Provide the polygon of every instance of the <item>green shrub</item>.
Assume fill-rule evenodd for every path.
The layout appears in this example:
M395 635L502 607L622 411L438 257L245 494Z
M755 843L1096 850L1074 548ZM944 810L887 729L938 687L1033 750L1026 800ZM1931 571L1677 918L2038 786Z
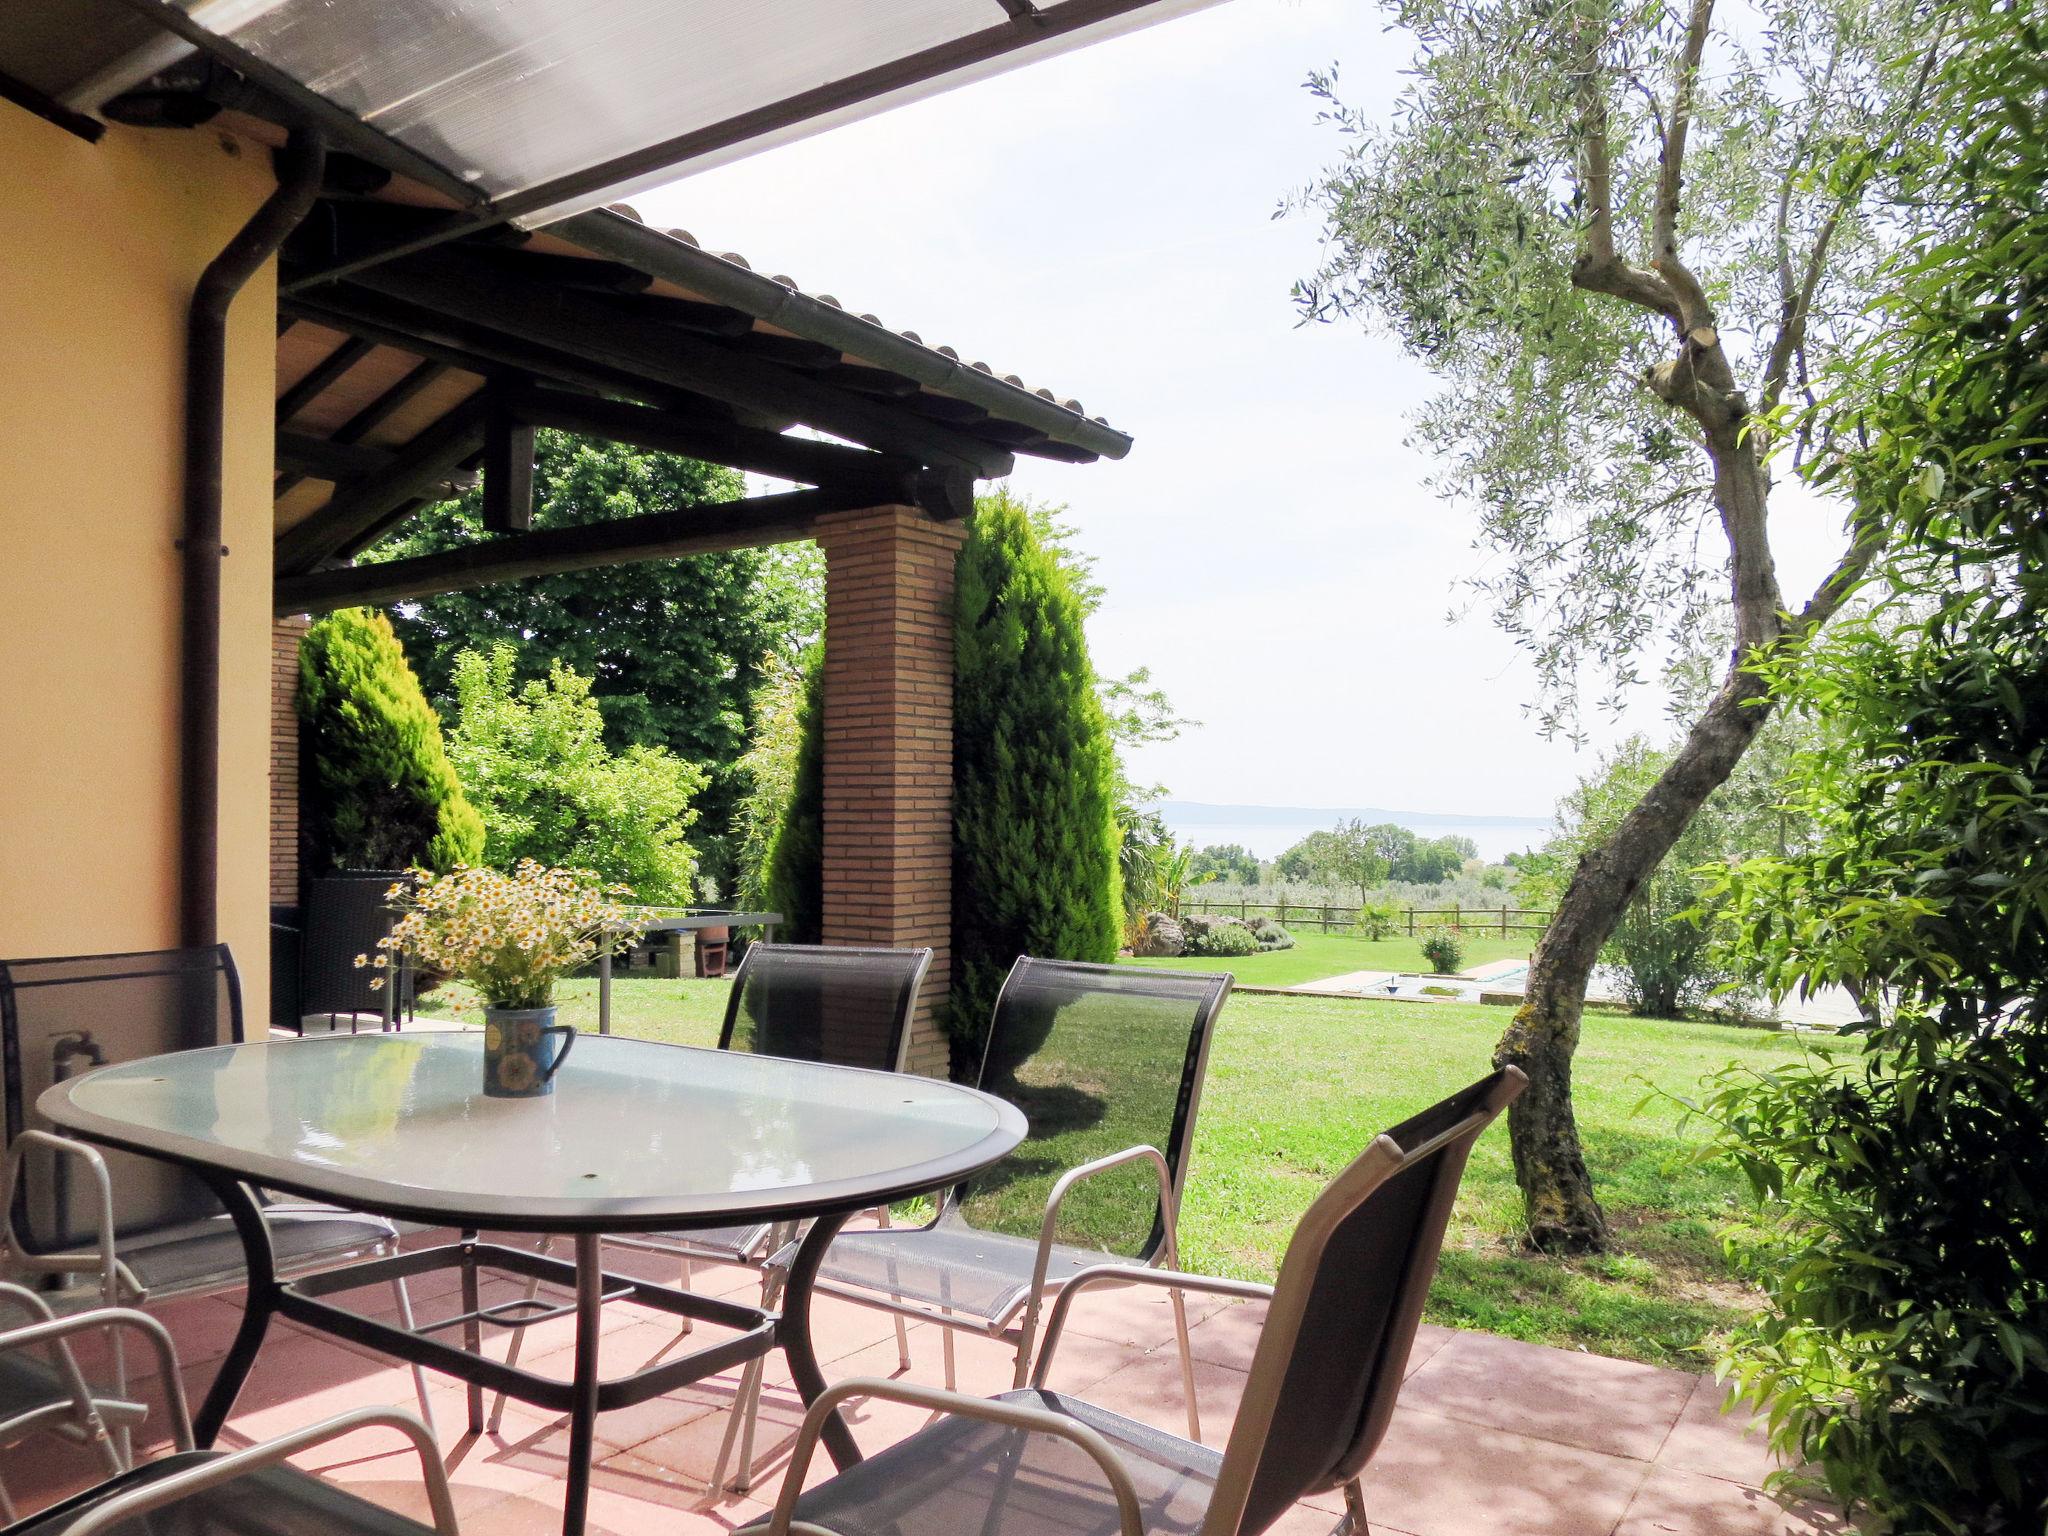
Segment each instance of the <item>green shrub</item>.
M1259 936L1245 923L1235 918L1223 916L1189 915L1181 919L1185 935L1184 954L1209 957L1236 957L1257 953L1261 947Z
M1293 948L1296 941L1290 933L1275 922L1255 931L1261 951L1279 951Z
M485 824L466 797L443 744L440 721L426 699L385 616L368 609L342 609L323 616L310 627L300 644L298 711L304 723L308 835L312 869L396 869L423 866L438 872L481 861L485 849Z
M1433 928L1426 933L1421 942L1421 952L1436 974L1455 974L1464 962L1464 950L1462 936L1459 929L1446 925Z
M981 499L957 562L953 886L953 982L948 1016L957 1073L973 1073L1000 982L1020 954L1107 963L1116 956L1122 932L1116 762L1083 633L1081 605L1066 574L1035 533L1027 508L1005 495ZM1000 1082L1008 1064L991 1061L991 1080ZM1037 1046L1020 1035L1019 1048Z
M685 904L694 899L695 857L684 835L695 817L691 801L706 780L702 771L661 748L633 746L614 756L604 744L604 721L588 680L555 664L547 678L517 683L513 648L501 645L489 657L469 651L457 659L454 676L459 712L448 750L478 803L488 834L485 856L493 866L509 869L522 858L555 867L594 871L606 881L625 885L642 903Z
M823 892L823 655L812 655L794 701L795 717L792 722L795 747L779 823L771 831L757 876L760 901L785 918L777 936L796 943L816 943L822 940Z
M1370 940L1383 940L1392 936L1403 923L1404 910L1398 903L1391 901L1365 902L1358 907L1353 926L1354 930L1360 937Z

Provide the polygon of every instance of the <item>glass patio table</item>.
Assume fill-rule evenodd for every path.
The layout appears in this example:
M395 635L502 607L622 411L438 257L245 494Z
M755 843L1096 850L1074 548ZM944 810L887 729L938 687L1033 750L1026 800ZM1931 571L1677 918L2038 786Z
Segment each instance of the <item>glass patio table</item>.
M202 1446L219 1435L275 1315L467 1382L470 1432L480 1432L486 1388L571 1417L564 1536L583 1532L596 1416L639 1403L781 1347L807 1404L825 1387L808 1331L811 1285L830 1240L852 1212L947 1186L999 1160L1024 1137L1024 1117L996 1097L931 1079L601 1036L579 1035L545 1098L508 1099L483 1096L480 1033L312 1038L197 1049L104 1068L52 1085L37 1103L50 1122L80 1138L180 1165L204 1181L229 1212L246 1251L249 1280L245 1316L194 1425ZM809 1218L776 1312L601 1271L601 1235ZM458 1230L460 1241L279 1281L255 1188ZM715 1342L620 1378L599 1377L600 1307L619 1298L733 1331ZM325 1299L344 1291L448 1267L461 1271L462 1307L456 1316L416 1329L368 1318ZM563 1383L482 1355L482 1327L518 1328L574 1312L573 1378ZM517 1300L480 1306L479 1275L492 1270L571 1287L574 1303ZM574 1237L574 1263L479 1239L482 1229ZM850 1433L835 1419L826 1442L841 1467L860 1459ZM433 1336L460 1327L460 1345Z

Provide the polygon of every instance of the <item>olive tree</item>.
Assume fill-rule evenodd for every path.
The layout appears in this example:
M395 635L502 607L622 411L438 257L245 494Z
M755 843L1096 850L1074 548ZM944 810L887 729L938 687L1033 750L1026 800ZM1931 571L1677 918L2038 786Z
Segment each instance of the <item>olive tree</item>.
M1408 84L1386 125L1341 102L1334 73L1310 78L1350 148L1299 200L1325 220L1326 260L1295 292L1308 317L1357 316L1386 328L1444 384L1417 417L1417 437L1442 465L1438 489L1476 511L1491 573L1479 581L1505 630L1529 650L1545 686L1537 707L1546 729L1579 731L1582 678L1600 682L1610 703L1638 679L1638 665L1724 626L1733 639L1718 686L1640 800L1577 862L1532 961L1528 991L1495 1055L1532 1079L1510 1116L1512 1151L1534 1243L1555 1250L1605 1247L1610 1235L1584 1163L1571 1103L1571 1068L1590 971L1630 901L1755 737L1771 703L1755 662L1822 626L1856 584L1878 535L1848 518L1838 561L1808 595L1780 591L1769 523L1774 467L1829 446L1779 424L1823 355L1853 335L1884 244L1909 235L1916 213L1886 197L1884 152L1943 44L1912 0L1771 0L1718 10L1714 0L1623 6L1612 0L1391 0L1390 11L1419 44Z

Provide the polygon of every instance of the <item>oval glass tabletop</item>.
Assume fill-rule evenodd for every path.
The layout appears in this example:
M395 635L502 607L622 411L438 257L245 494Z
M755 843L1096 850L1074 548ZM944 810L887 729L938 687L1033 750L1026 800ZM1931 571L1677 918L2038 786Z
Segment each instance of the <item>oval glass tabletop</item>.
M547 1097L511 1100L482 1094L482 1034L443 1033L261 1042L186 1051L96 1070L49 1087L37 1106L56 1126L96 1141L202 1168L222 1169L261 1186L403 1218L534 1231L662 1230L854 1208L942 1187L998 1160L1024 1137L1025 1120L1013 1107L987 1094L933 1079L584 1034L578 1036Z

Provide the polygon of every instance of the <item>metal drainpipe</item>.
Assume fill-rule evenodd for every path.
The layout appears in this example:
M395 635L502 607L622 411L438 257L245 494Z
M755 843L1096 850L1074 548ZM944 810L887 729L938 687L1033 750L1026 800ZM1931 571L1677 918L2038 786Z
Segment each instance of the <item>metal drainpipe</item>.
M278 187L202 273L190 303L186 349L186 398L181 651L182 669L180 768L180 936L184 946L203 946L218 943L218 880L221 618L224 437L227 317L233 299L310 210L322 186L326 146L315 132L293 129L280 159Z

